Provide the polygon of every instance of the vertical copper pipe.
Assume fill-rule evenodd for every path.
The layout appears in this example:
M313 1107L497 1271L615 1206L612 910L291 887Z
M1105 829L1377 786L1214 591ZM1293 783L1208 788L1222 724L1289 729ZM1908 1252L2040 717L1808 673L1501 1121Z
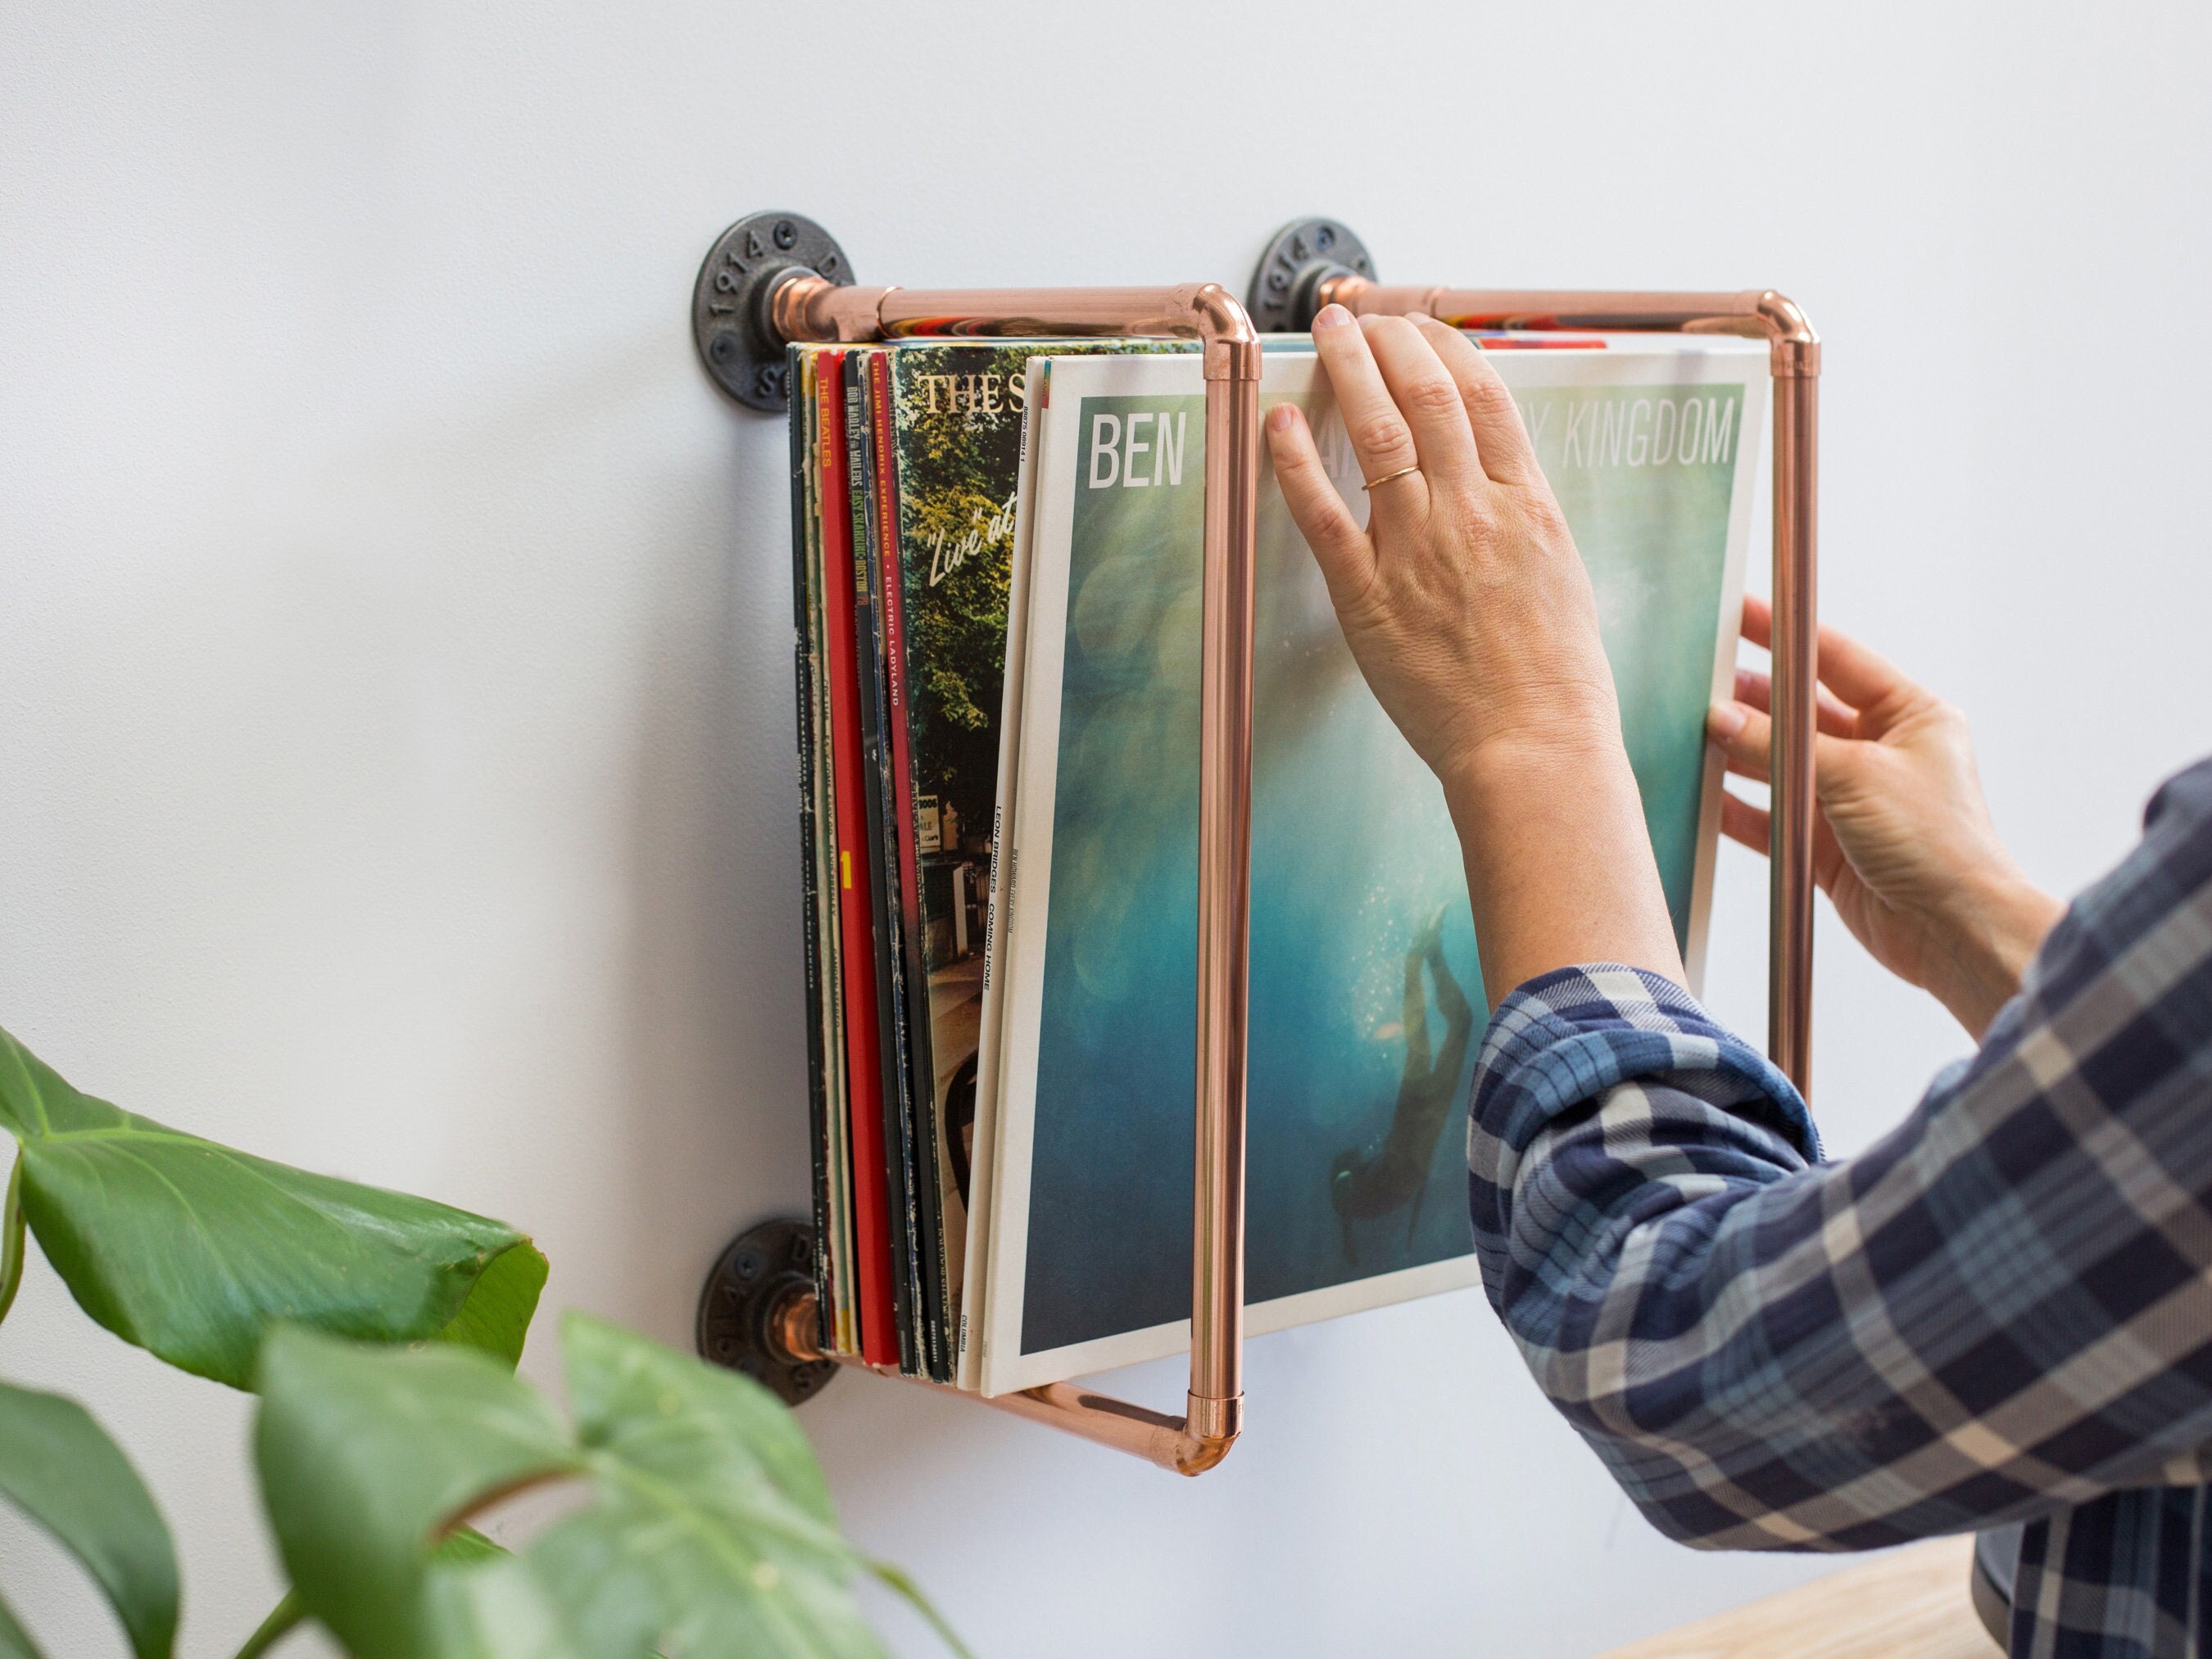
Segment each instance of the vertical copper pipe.
M1773 382L1774 489L1771 665L1772 723L1770 819L1770 971L1768 1050L1774 1062L1803 1091L1809 1092L1811 1048L1811 977L1814 917L1813 836L1816 809L1814 749L1817 714L1817 376L1812 373L1778 373Z
M1243 1316L1246 1036L1249 982L1252 653L1259 382L1255 350L1248 379L1228 371L1207 380L1204 562L1202 574L1197 1050L1193 1238L1193 1328L1188 1402L1193 1425L1209 1424L1212 1433L1234 1434L1241 1406L1241 1347Z

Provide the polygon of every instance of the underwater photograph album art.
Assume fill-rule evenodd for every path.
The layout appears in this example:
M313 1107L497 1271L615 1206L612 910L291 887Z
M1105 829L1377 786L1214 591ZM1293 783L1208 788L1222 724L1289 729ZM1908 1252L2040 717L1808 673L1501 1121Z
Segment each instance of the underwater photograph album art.
M1200 363L1180 354L1031 358L1013 547L994 863L971 1140L958 1381L991 1395L1182 1352L1188 1344L1204 418ZM1248 1157L1247 1328L1256 1334L1474 1283L1466 1203L1464 1104L1486 1013L1458 844L1439 787L1367 690L1271 473L1262 472L1256 589ZM1704 710L1729 684L1767 377L1765 347L1733 338L1608 336L1594 349L1497 356L1589 572L1661 877L1693 981L1699 973L1717 823L1719 771L1704 741ZM1261 402L1304 404L1340 492L1364 517L1359 474L1312 353L1269 341Z

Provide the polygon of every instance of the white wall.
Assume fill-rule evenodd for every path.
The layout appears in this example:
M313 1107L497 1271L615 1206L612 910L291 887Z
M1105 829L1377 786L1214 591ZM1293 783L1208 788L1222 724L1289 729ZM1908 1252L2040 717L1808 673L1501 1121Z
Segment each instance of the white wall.
M547 1306L585 1305L683 1343L704 1267L739 1224L801 1205L805 1181L781 424L732 410L695 368L685 308L696 264L725 222L766 205L810 212L842 237L864 280L954 284L1243 279L1267 232L1306 211L1349 218L1393 278L1568 285L1783 287L1827 336L1822 509L1826 607L1972 711L1998 820L2039 878L2070 888L2118 855L2154 781L2212 743L2205 653L2208 405L2185 308L2203 293L2211 125L2203 12L2021 6L984 5L93 5L21 0L0 11L0 1020L82 1085L177 1124L310 1166L425 1192L530 1226L555 1262ZM914 1568L985 1656L1407 1652L1573 1656L1767 1592L1832 1564L1691 1555L1657 1539L1540 1402L1476 1294L1254 1342L1248 1442L1196 1485L896 1384L845 1378L805 1414L858 1539ZM247 1402L114 1344L36 1267L0 1338L0 1374L80 1394L131 1448L182 1535L190 1656L229 1653L275 1587L240 1447ZM1960 1035L1827 928L1817 1035L1821 1117L1846 1151L1895 1118ZM121 1653L68 1567L10 1517L0 1522L0 1583L59 1653ZM1759 1030L1764 878L1729 854L1715 927L1714 1000ZM884 1614L902 1651L929 1650L910 1621ZM1172 1367L1130 1385L1171 1401Z

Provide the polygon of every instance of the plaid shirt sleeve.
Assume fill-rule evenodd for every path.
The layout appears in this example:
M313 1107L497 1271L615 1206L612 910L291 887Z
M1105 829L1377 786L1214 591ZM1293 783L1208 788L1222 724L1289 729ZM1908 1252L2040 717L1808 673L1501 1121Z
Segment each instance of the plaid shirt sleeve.
M2042 1621L2044 1653L2157 1653L2209 1597L2203 1492L2212 1465L2212 760L2172 779L2152 803L2138 849L2070 908L1972 1060L1942 1074L1899 1128L1855 1159L1824 1164L1803 1102L1775 1068L1664 979L1616 965L1562 969L1522 986L1497 1011L1475 1069L1470 1132L1471 1209L1486 1289L1540 1384L1662 1533L1704 1548L1861 1549L2011 1521L2038 1520L2024 1548L2015 1617Z

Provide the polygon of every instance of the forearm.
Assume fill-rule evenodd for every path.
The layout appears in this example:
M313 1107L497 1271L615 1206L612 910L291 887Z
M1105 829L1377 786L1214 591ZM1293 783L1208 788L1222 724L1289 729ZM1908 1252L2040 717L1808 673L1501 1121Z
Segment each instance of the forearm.
M1971 1065L1942 1076L1900 1128L1849 1164L1820 1167L1801 1100L1768 1064L1668 982L1606 968L1559 973L1516 991L1498 1011L1476 1066L1470 1146L1472 1214L1486 1288L1534 1376L1655 1523L1682 1540L1714 1547L1863 1548L2008 1520L2128 1487L2200 1484L2212 1474L2212 1384L2192 1363L2212 1311L2200 1276L2212 1249L2201 1080L2212 982L2212 764L2162 791L2144 847L2073 907ZM2039 925L2024 903L2008 930Z
M1484 983L1492 1006L1516 987L1554 969L1590 962L1618 963L1650 970L1679 984L1686 979L1632 774L1614 720L1610 729L1599 723L1493 743L1444 776L1447 799L1462 847Z

